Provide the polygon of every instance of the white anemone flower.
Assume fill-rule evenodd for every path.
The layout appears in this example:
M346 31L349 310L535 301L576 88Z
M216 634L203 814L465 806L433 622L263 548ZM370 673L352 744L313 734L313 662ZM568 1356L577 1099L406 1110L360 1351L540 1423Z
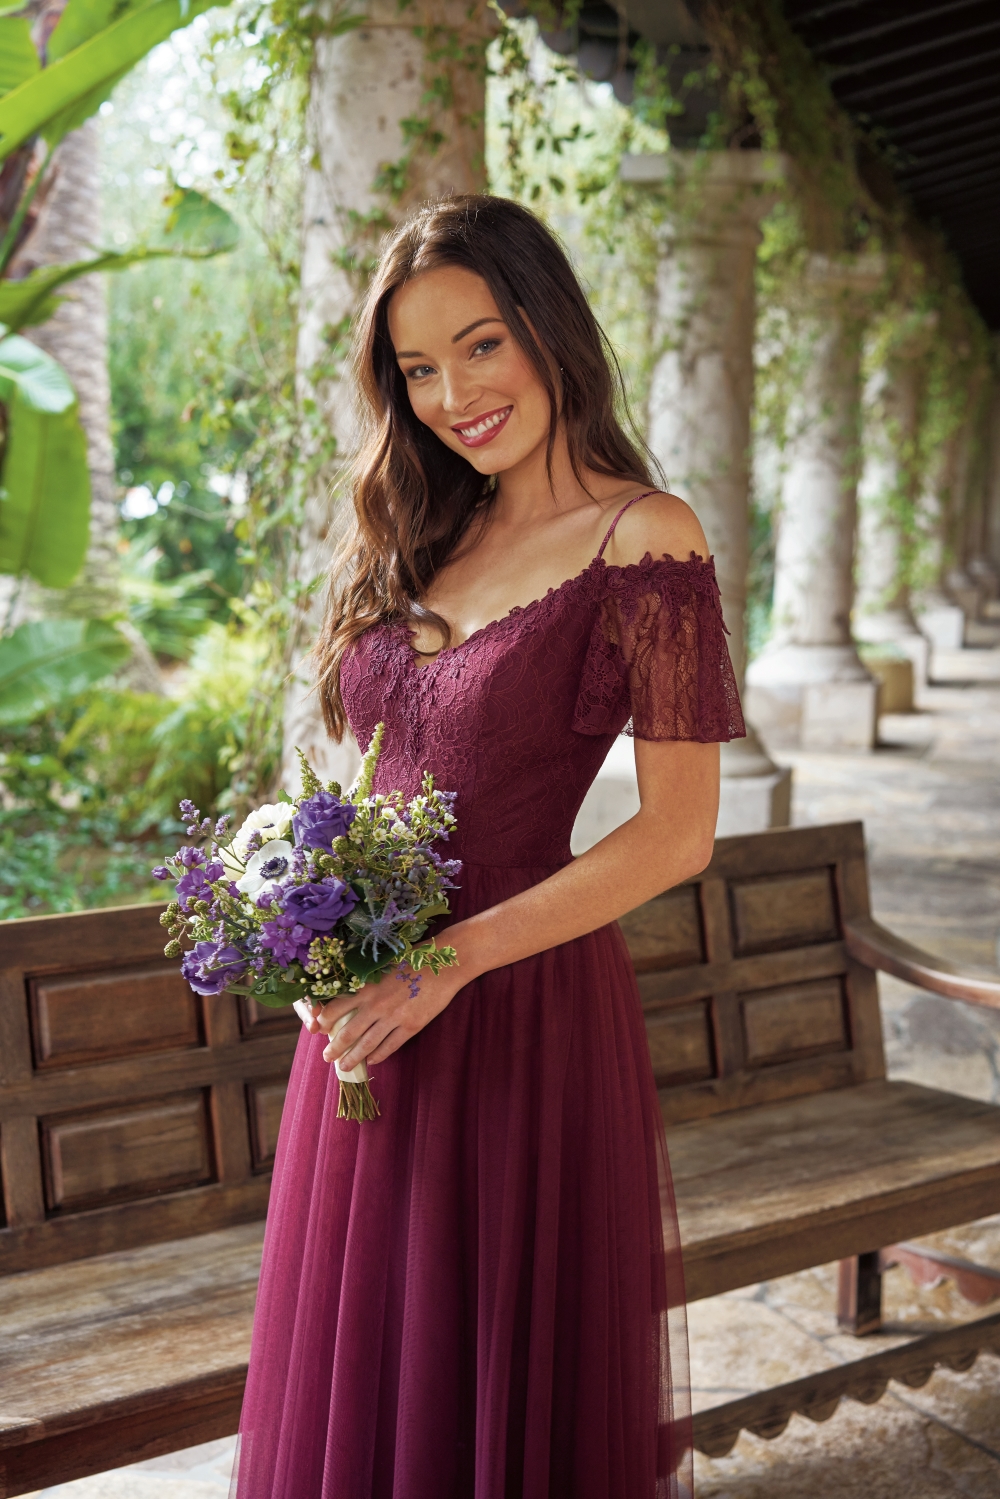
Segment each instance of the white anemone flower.
M233 837L231 848L220 849L220 856L231 878L237 879L243 873L247 855L247 847L254 832L259 832L262 844L285 838L290 830L295 808L291 803L263 804L251 812Z
M285 840L270 840L249 859L244 875L235 883L242 893L253 896L274 890L290 871L293 845Z

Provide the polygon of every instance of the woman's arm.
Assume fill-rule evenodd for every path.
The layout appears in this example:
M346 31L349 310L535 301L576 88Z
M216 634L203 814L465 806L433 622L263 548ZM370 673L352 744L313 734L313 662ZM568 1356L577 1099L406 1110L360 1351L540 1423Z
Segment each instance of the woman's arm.
M356 1007L359 1011L323 1053L347 1071L365 1057L374 1064L388 1056L444 1009L457 991L481 974L577 938L612 921L666 889L701 871L711 858L719 800L719 752L717 744L635 741L640 810L636 815L562 870L517 896L451 926L438 936L457 949L459 966L421 975L419 994L411 999L406 985L387 981L326 1005L311 1027L329 1034L343 1015ZM647 552L685 557L692 551L707 556L705 538L691 510L673 496L653 496L625 514L612 540L609 556L616 564L636 560Z
M311 1027L329 1034L341 1017L355 1007L359 1011L323 1053L327 1061L338 1060L345 1071L365 1058L374 1064L389 1056L446 1007L459 989L482 974L569 941L606 924L703 869L711 858L719 799L719 745L684 742L635 741L636 765L641 803L639 812L577 859L537 885L497 905L457 923L438 934L438 941L456 947L459 965L444 969L436 976L424 971L416 998L410 998L407 985L387 979L350 996L327 1003Z

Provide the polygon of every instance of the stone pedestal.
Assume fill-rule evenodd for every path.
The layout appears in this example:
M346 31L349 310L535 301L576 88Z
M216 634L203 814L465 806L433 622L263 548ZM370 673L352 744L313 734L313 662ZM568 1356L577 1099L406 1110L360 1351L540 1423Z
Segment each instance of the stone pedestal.
M787 447L776 551L773 639L747 671L748 703L759 724L787 741L832 748L870 748L874 744L878 686L857 655L851 636L860 395L860 344L867 299L883 274L883 263L874 257L839 263L815 255L810 263L802 292L801 334L810 354L798 402L790 414L789 427L794 434Z
M749 459L755 313L754 272L760 220L772 205L787 164L783 156L757 151L673 151L661 156L625 156L621 167L624 181L666 191L671 211L664 229L656 282L655 343L658 353L650 384L647 439L672 491L691 502L704 527L715 561L734 668L742 688L745 659L744 625L749 545ZM723 748L721 830L757 831L789 821L790 775L773 764L749 723L747 740Z

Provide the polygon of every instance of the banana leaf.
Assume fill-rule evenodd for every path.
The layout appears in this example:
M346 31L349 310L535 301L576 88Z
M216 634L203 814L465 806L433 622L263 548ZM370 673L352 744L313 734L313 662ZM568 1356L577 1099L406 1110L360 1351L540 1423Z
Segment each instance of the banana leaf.
M7 430L0 473L0 573L32 576L46 587L65 587L73 580L85 556L89 527L90 487L85 438L78 419L75 394L59 363L27 340L15 335L0 339L0 402L5 409Z
M74 695L117 669L130 656L130 647L117 630L106 621L63 620L53 619L23 624L10 635L0 638L0 725L27 722L68 696Z
M90 117L109 96L117 82L157 44L212 6L213 0L148 0L90 35L59 57L53 56L60 48L57 40L61 25L66 22L66 43L86 34L87 25L82 6L55 28L50 46L51 64L20 83L0 99L0 161L33 135L40 134L52 146Z
M5 94L27 81L40 71L40 61L32 39L29 23L24 16L7 16L0 18L0 95Z
M124 251L105 251L83 261L41 267L20 280L0 280L0 323L12 334L24 327L42 323L52 315L59 300L54 294L58 288L84 275L97 272L123 270L138 262L166 258L206 259L232 249L238 241L239 228L227 212L204 195L192 189L179 189L167 198L170 209L160 244L143 244Z

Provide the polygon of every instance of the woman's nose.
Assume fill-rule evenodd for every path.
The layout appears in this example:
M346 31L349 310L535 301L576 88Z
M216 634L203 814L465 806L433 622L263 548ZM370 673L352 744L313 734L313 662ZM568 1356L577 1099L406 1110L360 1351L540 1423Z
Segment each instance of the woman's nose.
M470 413L478 399L479 389L477 382L471 380L464 374L445 371L443 376L442 397L442 407L449 416L461 417Z

